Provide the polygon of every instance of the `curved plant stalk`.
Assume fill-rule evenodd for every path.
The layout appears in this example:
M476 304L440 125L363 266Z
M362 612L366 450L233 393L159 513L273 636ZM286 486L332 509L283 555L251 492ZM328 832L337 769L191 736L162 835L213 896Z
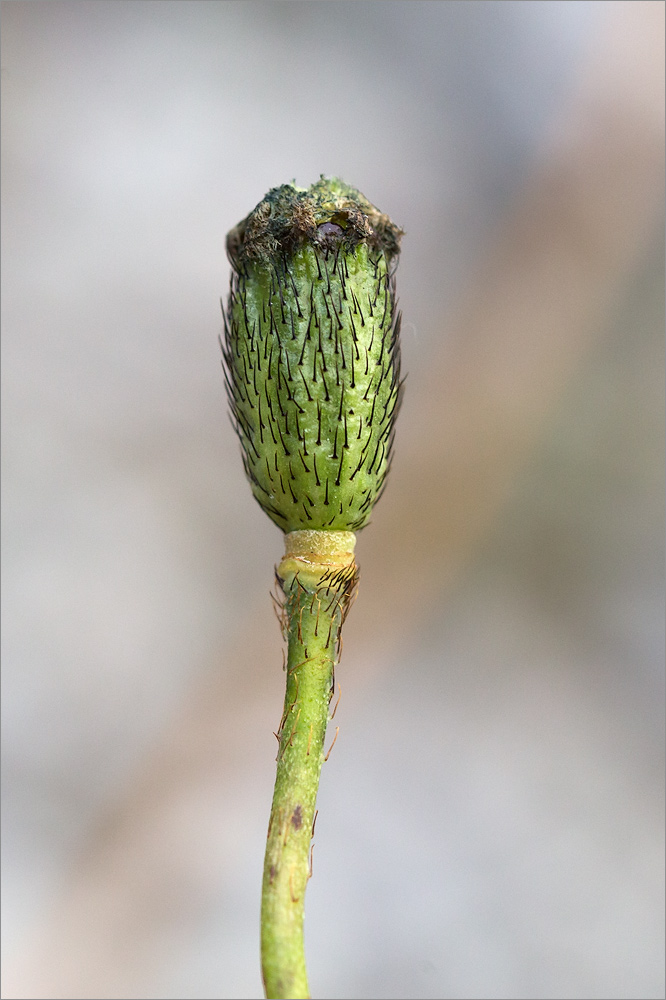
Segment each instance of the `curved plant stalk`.
M282 628L288 642L287 681L284 709L278 733L277 775L269 825L263 877L261 925L262 968L267 998L309 997L303 943L304 896L311 869L310 843L313 831L317 791L324 754L324 743L341 627L355 592L357 573L353 555L355 535L349 532L296 531L287 535L285 556L276 572L285 597L282 606Z
M269 827L262 891L262 967L267 999L309 997L303 949L303 897L310 872L310 843L340 631L359 578L354 560L355 531L364 527L381 492L390 466L395 419L401 395L399 337L400 317L396 307L394 276L402 231L355 189L336 179L322 178L307 190L286 185L273 189L226 238L232 268L231 289L225 316L224 367L232 418L242 446L244 465L254 496L271 519L285 532L285 556L277 570L283 631L288 642L287 689L278 738L277 776Z

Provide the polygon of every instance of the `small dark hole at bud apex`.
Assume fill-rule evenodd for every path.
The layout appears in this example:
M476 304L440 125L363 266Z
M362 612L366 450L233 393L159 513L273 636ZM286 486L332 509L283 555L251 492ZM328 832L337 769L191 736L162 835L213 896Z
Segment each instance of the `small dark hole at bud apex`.
M317 231L318 237L323 240L329 240L338 238L343 235L343 231L342 227L332 222L327 222L318 226Z

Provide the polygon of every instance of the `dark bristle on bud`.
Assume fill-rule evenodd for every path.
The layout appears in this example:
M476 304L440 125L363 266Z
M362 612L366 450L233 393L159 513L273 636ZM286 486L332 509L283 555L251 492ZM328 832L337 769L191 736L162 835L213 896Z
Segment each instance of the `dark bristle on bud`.
M307 190L287 184L271 190L253 211L227 235L227 252L232 266L231 285L225 314L223 352L226 386L233 422L242 446L244 465L254 496L271 519L285 532L307 529L357 531L367 524L374 504L380 496L391 461L395 421L401 398L399 324L394 276L402 231L355 189L336 179L322 178Z

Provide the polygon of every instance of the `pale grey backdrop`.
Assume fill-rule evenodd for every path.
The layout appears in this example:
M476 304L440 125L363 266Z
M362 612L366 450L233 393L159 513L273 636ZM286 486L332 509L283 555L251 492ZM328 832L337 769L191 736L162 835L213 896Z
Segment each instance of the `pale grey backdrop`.
M323 997L663 997L663 573L663 180L663 4L640 2L15 2L2 8L3 192L3 930L6 997L259 997L257 908L282 691L280 640L267 595L282 539L250 497L226 412L216 339L228 276L223 236L273 185L338 173L406 229L399 279L408 381L392 483L359 547L363 582L345 634L338 742L323 775L306 933L313 995ZM552 241L580 288L558 280L537 289L524 270ZM509 472L484 436L505 424ZM530 325L537 309L555 318L552 337ZM543 186L553 205L542 226ZM501 316L526 302L515 323Z

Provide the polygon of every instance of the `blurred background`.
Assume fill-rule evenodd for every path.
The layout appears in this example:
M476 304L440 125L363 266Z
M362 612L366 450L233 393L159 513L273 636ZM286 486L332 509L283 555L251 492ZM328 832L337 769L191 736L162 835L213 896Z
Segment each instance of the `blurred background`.
M305 926L312 995L321 998L646 998L663 997L664 5L660 2L16 2L2 9L3 445L3 869L4 998L252 998L261 996L258 935L260 883L284 680L280 637L268 594L282 538L251 498L226 410L217 339L228 282L224 235L276 184L339 174L406 229L399 278L407 384L390 486L358 543L361 592L345 627L339 740L323 772Z

